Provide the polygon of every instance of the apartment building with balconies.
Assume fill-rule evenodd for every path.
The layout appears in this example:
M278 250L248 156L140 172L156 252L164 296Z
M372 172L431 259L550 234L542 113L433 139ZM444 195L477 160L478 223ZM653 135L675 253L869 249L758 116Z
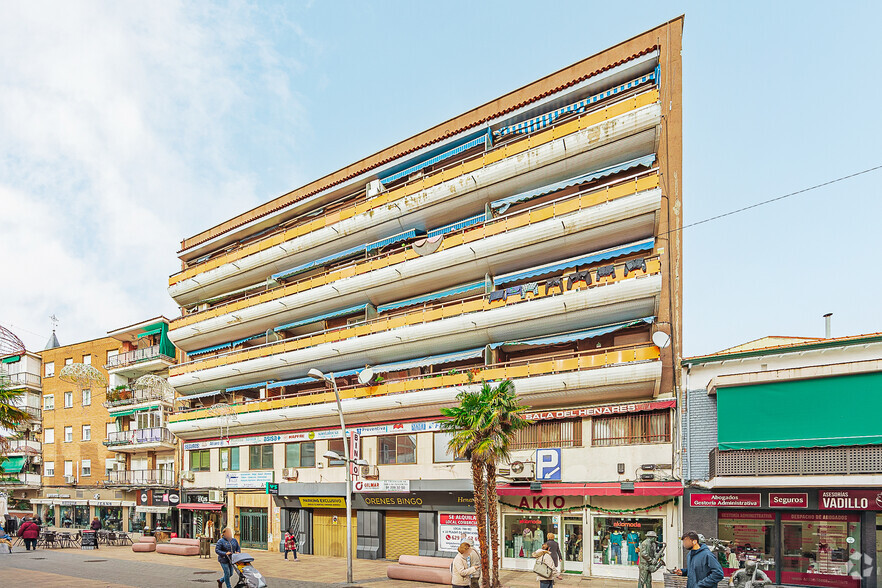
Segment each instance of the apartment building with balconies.
M20 423L14 431L8 431L6 435L7 446L3 448L0 460L0 491L7 492L9 508L19 514L30 514L32 506L30 501L37 496L41 483L42 400L41 367L41 359L39 354L26 350L19 353L0 357L0 386L8 390L21 393L13 401L13 405L22 410L28 415L29 419Z
M726 575L754 559L776 584L862 588L877 585L882 517L882 404L882 335L876 334L835 338L767 337L718 352L684 359L683 446L683 476L687 483L683 526L723 540L728 553Z
M682 202L680 68L681 19L676 19L443 123L181 242L181 271L170 277L169 292L182 309L167 335L187 356L169 369L169 381L180 395L168 428L184 442L182 532L200 535L207 520L233 526L244 546L277 549L283 528L297 527L303 552L343 556L343 526L335 523L344 504L344 463L324 454L344 451L333 392L306 374L313 367L335 378L355 452L370 464L357 472L353 541L360 557L393 559L405 553L453 556L445 529L471 510L472 492L468 465L447 451L447 438L438 430L441 407L452 405L461 390L509 379L538 422L518 439L515 460L536 465L530 481L512 471L500 483L505 568L528 568L523 539L554 532L568 539L598 537L568 554L566 570L587 575L636 578L636 560L611 550L609 538L627 527L642 540L648 530L677 535L676 497L683 492L675 467L675 406L680 344ZM557 455L556 473L538 466ZM279 483L278 496L268 496L266 483Z

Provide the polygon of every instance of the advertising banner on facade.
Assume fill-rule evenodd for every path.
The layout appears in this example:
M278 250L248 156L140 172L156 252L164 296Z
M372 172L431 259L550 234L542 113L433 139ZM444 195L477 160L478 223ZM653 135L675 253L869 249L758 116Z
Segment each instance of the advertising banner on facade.
M439 534L438 549L442 551L456 552L460 544L464 541L468 541L473 545L478 545L478 536L477 519L476 515L467 513L439 513Z
M344 497L299 497L300 506L306 508L345 508L346 504Z
M250 488L265 489L267 483L274 481L274 471L252 471L248 472L226 473L225 487L229 489L243 489Z
M819 492L819 508L823 510L847 510L878 511L882 510L882 491L878 490L828 490Z
M370 492L393 493L410 493L410 480L365 480L363 481L356 481L353 485L354 492Z
M690 507L697 507L738 508L756 508L761 507L761 494L757 493L740 493L736 494L724 493L694 493L690 495Z

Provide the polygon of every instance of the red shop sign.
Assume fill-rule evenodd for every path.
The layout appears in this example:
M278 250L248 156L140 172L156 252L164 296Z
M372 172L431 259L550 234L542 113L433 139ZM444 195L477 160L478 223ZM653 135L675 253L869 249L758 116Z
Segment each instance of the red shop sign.
M839 514L827 513L801 513L794 512L790 513L781 513L781 521L823 522L860 522L860 515L856 513L843 513Z
M758 493L740 494L716 493L694 493L690 495L690 507L697 507L744 508L756 508L761 507L761 495Z
M769 508L808 508L808 493L769 493Z
M819 508L823 510L841 510L882 511L882 491L876 490L828 490L830 491L819 491Z

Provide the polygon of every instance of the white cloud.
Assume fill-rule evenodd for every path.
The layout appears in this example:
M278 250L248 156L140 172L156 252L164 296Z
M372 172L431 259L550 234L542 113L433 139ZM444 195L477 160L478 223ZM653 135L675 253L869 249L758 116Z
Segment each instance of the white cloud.
M55 313L60 317L59 336L63 344L99 336L112 329L176 309L166 292L167 276L179 268L175 255L182 238L266 199L267 194L255 194L259 170L249 170L242 160L265 148L276 161L284 162L292 150L294 133L303 118L290 77L302 66L281 55L260 35L262 15L247 3L205 8L177 2L76 3L4 3L0 20L0 200L0 255L5 267L0 280L0 322L21 326L19 334L30 347L41 348L46 340L32 333L49 333L48 315ZM273 121L260 116L266 104L273 106Z

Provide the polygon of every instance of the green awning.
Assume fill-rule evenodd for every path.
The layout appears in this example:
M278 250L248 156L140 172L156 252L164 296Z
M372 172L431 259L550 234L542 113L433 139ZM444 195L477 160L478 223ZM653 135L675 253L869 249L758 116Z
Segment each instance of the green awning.
M117 418L134 414L138 412L141 412L149 410L154 410L160 407L157 405L159 404L141 407L119 412L113 412L109 415L113 418Z
M720 450L793 448L882 444L882 430L879 426L879 416L882 412L882 373L873 373L717 388L718 444Z
M156 323L145 328L144 332L137 335L138 340L139 339L147 336L161 333L163 323Z
M5 461L0 464L0 469L5 473L20 473L24 467L25 457L21 456L15 456L13 457L7 457Z
M16 362L20 360L21 356L20 355L17 355L13 356L7 357L1 360L0 359L0 363L5 364L15 363Z

